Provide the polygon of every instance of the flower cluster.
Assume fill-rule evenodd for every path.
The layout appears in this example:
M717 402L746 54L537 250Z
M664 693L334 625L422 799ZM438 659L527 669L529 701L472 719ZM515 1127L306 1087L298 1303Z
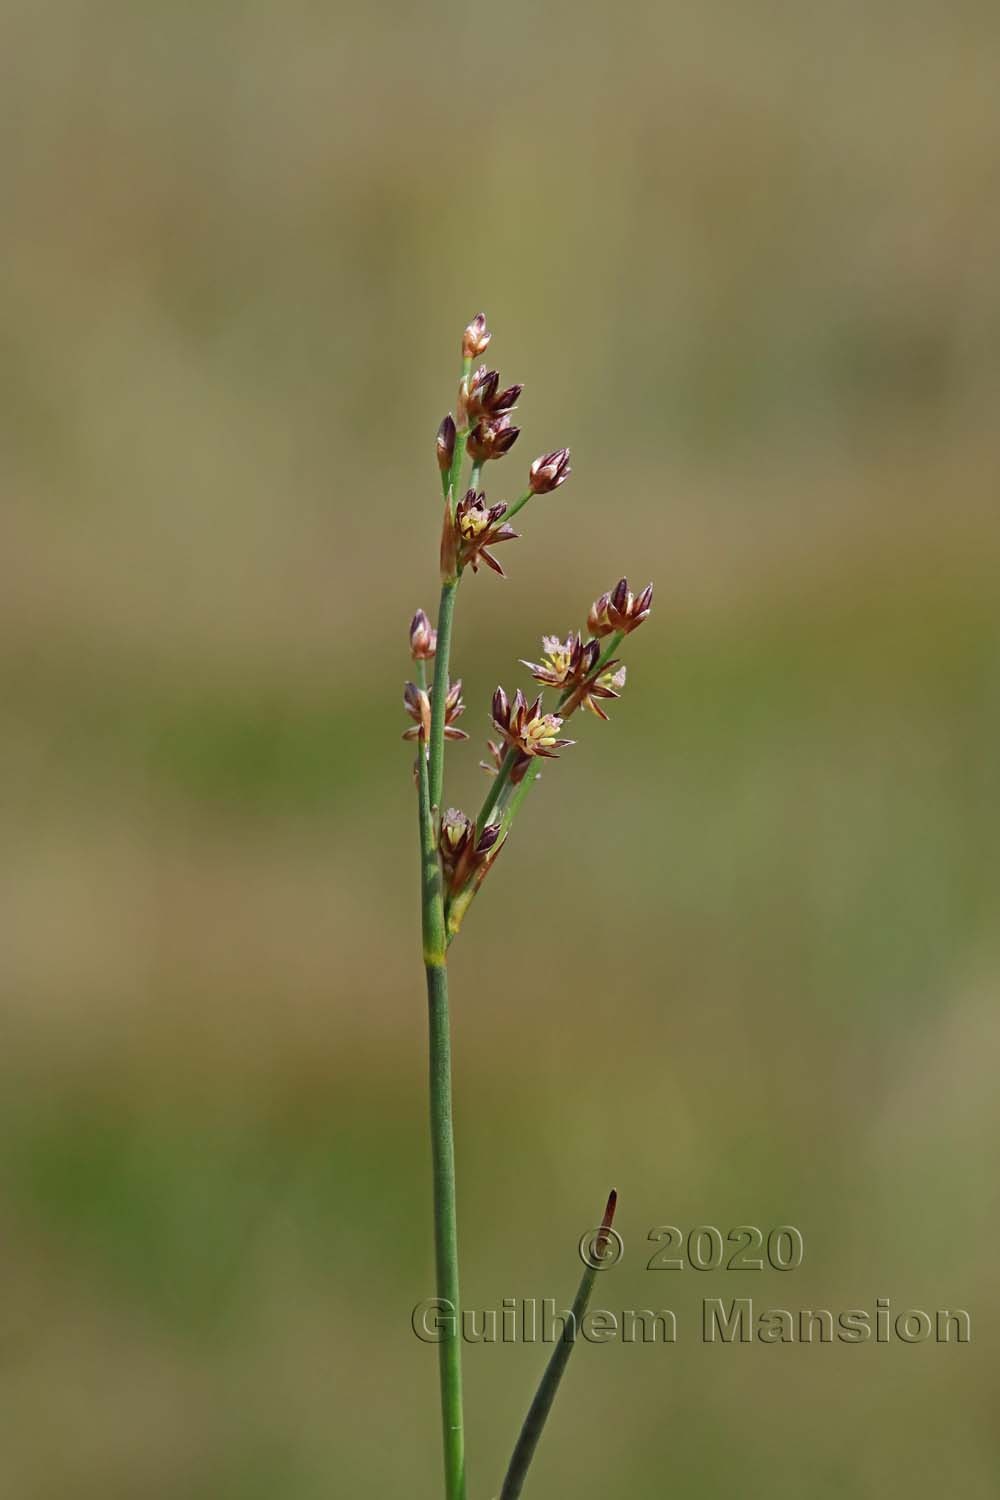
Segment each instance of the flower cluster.
M460 891L478 874L480 879L485 873L485 866L492 853L498 852L497 843L500 833L499 823L488 824L477 839L475 823L462 811L452 808L445 813L441 822L439 849L444 877L451 893Z
M564 642L556 636L542 637L544 656L542 663L522 662L529 670L537 683L561 689L560 712L565 719L580 706L585 707L605 721L608 717L597 700L620 697L619 688L624 685L625 669L621 668L619 673L612 671L618 665L617 658L601 663L599 641L593 638L585 640L575 632L571 632Z
M557 758L556 751L576 742L558 736L563 720L558 715L542 712L542 694L529 704L519 688L510 702L501 686L493 694L491 713L493 724L507 745L519 755L530 757Z
M482 365L470 376L465 401L465 408L468 416L473 419L493 419L509 415L514 409L523 391L523 384L515 384L503 390L499 390L500 372Z
M519 534L503 519L508 507L503 501L489 507L484 494L470 489L458 504L453 519L446 506L442 547L442 568L449 564L460 572L468 564L475 573L482 561L501 576L505 576L501 565L489 549L503 542L517 538Z
M431 700L433 688L426 690L408 681L404 689L403 701L406 712L414 722L413 726L404 731L402 738L406 740L420 740L425 744L429 741L431 717ZM445 704L445 738L453 741L469 739L468 733L455 727L455 722L466 710L461 698L462 683L460 679L449 686Z
M649 618L653 585L634 596L625 577L592 604L585 631L543 636L540 661L522 661L541 690L531 703L519 688L510 700L501 686L494 693L490 712L496 737L488 740L482 766L496 779L477 820L453 808L440 817L442 764L439 745L431 746L433 687L427 688L425 662L435 660L435 679L448 684L442 725L432 724L448 741L469 738L456 724L464 710L460 681L450 682L450 630L439 636L425 612L418 609L410 624L409 642L419 681L405 685L404 705L412 723L403 735L431 752L417 757L416 777L427 776L432 821L444 883L449 940L458 929L467 906L498 851L501 827L506 830L524 795L528 769L540 759L553 759L575 742L562 734L565 721L581 707L606 722L606 706L621 696L627 673L616 654L621 640ZM557 491L572 474L568 447L544 452L530 464L525 489L512 501L491 503L480 485L483 465L506 455L520 436L512 418L524 390L520 382L503 386L499 370L480 362L492 338L481 313L468 324L462 338L463 365L455 410L444 417L436 436L436 454L445 493L441 539L442 623L454 607L454 594L465 571L478 572L481 564L504 577L495 549L519 536L510 522L533 497ZM463 456L471 461L471 488L460 484ZM543 709L543 690L554 690L553 711Z

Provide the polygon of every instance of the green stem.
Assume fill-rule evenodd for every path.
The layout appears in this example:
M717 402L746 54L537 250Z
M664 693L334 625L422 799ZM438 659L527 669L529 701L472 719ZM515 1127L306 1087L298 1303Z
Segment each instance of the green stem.
M442 584L437 625L437 643L435 659L434 687L431 702L429 789L431 808L440 812L443 784L446 700L449 688L449 666L451 639L458 578L444 580Z
M505 755L483 803L477 818L477 835L482 833L488 822L508 782L514 759L513 752L508 750Z
M451 514L454 515L458 497L457 493L470 430L467 417L457 431L447 490ZM467 382L472 368L472 358L463 358L462 386Z
M586 1312L595 1279L600 1267L598 1263L605 1254L616 1202L616 1195L613 1191L609 1198L603 1222L595 1241L595 1263L586 1265L564 1332L556 1345L522 1426L498 1500L515 1500L520 1495L527 1472L557 1393L564 1372L575 1344L579 1327Z
M482 463L473 462L471 470L469 484L471 489L478 493L481 481Z
M530 489L517 500L509 505L503 519L508 522L514 516L532 499L534 492Z
M442 880L430 791L429 759L423 742L418 745L418 797L421 852L421 891L423 948L428 1000L430 1102L437 1299L455 1316L442 1319L445 1330L438 1348L446 1500L466 1500L462 1396L457 1221L451 1079L451 1056ZM417 664L420 686L426 682L423 662Z
M439 1369L446 1500L466 1500L461 1360L459 1275L453 1121L452 1114L450 1030L446 963L442 961L426 964L429 1031L430 1079L430 1112L433 1172L436 1267L436 1294L446 1313L439 1350Z

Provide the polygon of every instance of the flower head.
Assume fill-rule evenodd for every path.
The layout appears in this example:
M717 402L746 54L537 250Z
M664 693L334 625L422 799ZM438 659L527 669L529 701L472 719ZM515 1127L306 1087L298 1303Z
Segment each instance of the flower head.
M488 824L477 839L475 823L462 811L450 807L442 819L439 840L439 849L443 872L450 890L454 892L462 889L487 861L496 844L500 834L499 824Z
M614 660L604 663L598 672L600 649L598 639L585 639L572 631L564 642L555 636L544 636L542 642L545 655L542 663L522 662L541 685L561 688L560 713L566 719L579 707L585 707L603 720L608 718L598 700L618 698L617 687L624 683L624 667L619 674L611 671L618 663Z
M515 384L503 390L499 389L499 372L483 365L478 368L469 379L465 395L465 409L468 417L474 421L483 418L496 418L507 415L513 410L523 390L523 384Z
M485 351L492 336L486 325L486 317L484 313L478 313L464 331L462 345L463 357L470 359L480 357Z
M541 494L553 491L566 481L572 472L569 464L570 452L567 447L537 457L530 466L529 475L529 487L532 493Z
M406 711L414 721L414 726L404 731L402 738L407 740L420 739L426 744L429 740L433 687L426 691L409 682L405 685L403 702ZM469 738L468 734L455 726L455 721L466 711L461 697L462 683L460 679L449 686L445 702L445 720L444 737L450 740L463 740Z
M497 687L492 700L492 720L497 730L511 748L527 757L557 758L556 751L575 742L558 736L563 722L559 716L541 711L541 694L529 705L519 688L511 704L502 687Z
M410 623L410 647L411 655L414 660L431 660L436 652L437 635L427 615L422 609L418 609Z
M518 535L509 524L502 520L508 507L502 502L487 507L484 494L470 489L457 506L453 524L458 565L461 569L468 563L476 573L480 562L484 562L500 575L504 576L502 567L489 549L507 540L516 539Z
M536 681L543 685L561 688L571 686L583 678L596 664L600 649L597 640L585 640L575 632L570 632L566 640L562 642L558 636L548 635L542 638L544 656L542 664L532 663L522 659L522 664L528 667Z
M653 586L650 582L637 598L629 590L627 578L622 577L611 592L603 594L592 604L588 619L588 627L595 636L602 637L619 631L626 634L639 627L650 615Z
M482 418L477 422L469 434L467 447L471 458L477 463L482 463L492 459L499 459L506 455L517 440L520 429L511 425L510 416L505 414L496 417Z

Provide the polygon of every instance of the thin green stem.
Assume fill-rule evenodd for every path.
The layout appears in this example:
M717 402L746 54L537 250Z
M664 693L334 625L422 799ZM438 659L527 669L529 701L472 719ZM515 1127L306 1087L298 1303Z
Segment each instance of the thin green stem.
M428 1000L430 1105L437 1298L443 1311L439 1366L446 1500L466 1500L459 1307L457 1224L451 1081L451 1056L442 878L433 817L428 750L421 741L418 745L417 774L421 856L422 937ZM417 662L418 683L423 688L427 682L424 662Z
M446 1500L466 1500L460 1331L461 1327L453 1119L452 1113L450 1029L446 963L426 963L429 1034L430 1115L433 1171L436 1268L436 1292L443 1318L439 1351L439 1369Z
M471 468L469 487L474 491L478 493L481 481L483 463L474 461Z
M437 625L437 643L435 661L434 687L431 702L429 793L432 810L440 811L443 785L446 701L449 688L449 667L451 638L458 579L446 579L442 584Z
M469 431L468 418L464 415L461 427L457 429L454 449L447 490L451 514L454 516L462 468L465 457ZM472 367L472 359L467 357L463 359L462 388L468 380ZM459 408L464 411L464 401L460 392Z
M581 1322L586 1312L595 1279L602 1261L608 1253L608 1245L617 1196L612 1191L593 1246L593 1260L587 1262L562 1336L556 1345L524 1421L500 1493L499 1500L516 1500L521 1493L525 1478L575 1344Z
M489 821L495 807L507 785L514 760L513 753L508 750L503 759L496 775L492 780L490 789L483 803L477 818L477 834L481 833Z
M510 521L533 497L534 492L530 489L517 500L509 505L504 516L504 521Z

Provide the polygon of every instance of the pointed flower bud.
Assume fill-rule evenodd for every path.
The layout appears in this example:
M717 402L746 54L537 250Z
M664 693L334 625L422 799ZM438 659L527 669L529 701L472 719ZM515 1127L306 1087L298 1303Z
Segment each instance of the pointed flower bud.
M469 434L468 451L474 462L479 463L502 458L508 453L518 438L520 429L512 426L508 415L478 421Z
M437 639L436 633L427 615L422 609L418 609L410 624L410 649L413 660L430 660L435 656Z
M467 418L473 422L485 418L497 418L508 415L515 407L523 390L523 384L515 384L499 391L499 372L482 365L471 375L464 389L464 405Z
M570 452L568 448L563 448L536 458L529 468L529 486L532 493L541 494L553 491L566 481L572 472L569 464Z
M621 578L611 592L603 594L592 604L588 619L588 627L595 636L601 637L620 631L627 634L643 623L650 615L653 586L650 582L637 598L629 590L627 578Z
M484 313L478 313L466 328L463 335L462 347L463 357L471 359L480 357L485 351L492 336L486 325L486 317Z
M497 417L509 414L515 407L524 389L523 383L515 383L495 395L490 402L488 409L491 416Z
M450 412L442 421L439 427L436 438L436 447L437 459L440 470L444 473L450 470L453 458L456 438L456 424Z
M470 377L465 391L465 408L467 417L474 420L490 413L492 400L495 396L499 385L499 371L489 369L482 364Z

